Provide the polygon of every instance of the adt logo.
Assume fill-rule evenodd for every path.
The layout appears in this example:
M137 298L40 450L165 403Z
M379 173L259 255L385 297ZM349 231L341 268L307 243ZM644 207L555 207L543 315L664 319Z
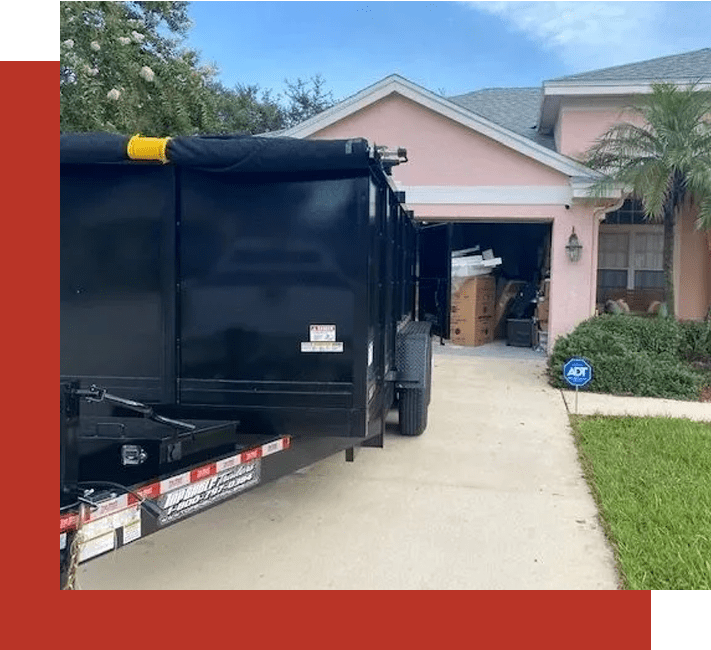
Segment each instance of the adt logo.
M588 362L581 358L572 358L566 362L563 368L563 374L564 378L571 386L578 387L584 386L592 380L592 368Z

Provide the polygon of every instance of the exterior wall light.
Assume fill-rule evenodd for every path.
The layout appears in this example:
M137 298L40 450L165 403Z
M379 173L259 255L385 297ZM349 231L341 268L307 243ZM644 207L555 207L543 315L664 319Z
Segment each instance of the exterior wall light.
M573 228L571 234L565 247L568 256L571 262L578 262L581 257L581 252L583 247Z

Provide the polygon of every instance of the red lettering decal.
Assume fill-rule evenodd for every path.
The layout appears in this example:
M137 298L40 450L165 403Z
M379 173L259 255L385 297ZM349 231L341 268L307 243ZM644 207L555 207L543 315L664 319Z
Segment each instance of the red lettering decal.
M250 461L262 457L262 451L260 447L256 449L250 450L241 454L241 462L246 463Z
M210 476L215 474L217 470L216 464L212 463L212 464L207 465L191 471L191 477L190 475L191 482L195 482L199 480Z
M72 514L70 515L60 516L60 533L77 527L78 519L78 514Z
M160 495L160 483L154 483L149 485L142 487L136 490L137 494L144 499L154 499ZM131 505L138 502L135 496L128 494L128 504Z

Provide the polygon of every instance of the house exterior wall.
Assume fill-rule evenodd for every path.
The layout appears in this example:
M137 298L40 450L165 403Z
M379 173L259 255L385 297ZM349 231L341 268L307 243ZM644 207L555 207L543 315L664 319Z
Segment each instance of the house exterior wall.
M695 213L686 211L678 221L676 233L675 270L675 311L680 319L701 319L707 314L711 300L711 253L708 248L707 235L694 229ZM560 153L581 160L586 150L593 144L594 140L616 123L623 121L642 124L641 118L624 109L640 98L632 96L610 98L594 97L573 97L563 99L555 127L556 143Z
M513 188L549 188L556 192L570 189L567 176L398 95L391 95L313 134L311 138L341 138L364 137L375 144L407 148L409 163L393 168L393 178L408 189L449 186L463 188L500 187L502 197ZM495 195L491 203L472 203L414 202L405 197L418 219L430 221L535 221L552 223L551 282L551 302L549 322L549 342L572 330L578 323L592 315L595 307L598 223L591 206L577 205L570 198L547 204L498 204ZM582 259L576 263L568 261L565 246L573 228L583 244Z
M366 137L373 143L390 147L405 147L408 152L409 163L393 168L393 178L404 186L498 186L509 185L562 186L568 183L565 176L546 166L419 105L399 95L393 94L310 136L318 139Z
M614 124L623 121L638 122L635 116L625 111L625 107L630 105L635 101L633 97L626 96L613 98L578 97L563 99L555 126L556 144L560 153L578 160L582 160L587 150L593 143L600 136Z
M704 318L711 306L711 249L708 242L711 235L695 229L696 211L686 210L678 220L677 236L679 252L684 251L677 258L676 306L677 316L681 319L700 320Z

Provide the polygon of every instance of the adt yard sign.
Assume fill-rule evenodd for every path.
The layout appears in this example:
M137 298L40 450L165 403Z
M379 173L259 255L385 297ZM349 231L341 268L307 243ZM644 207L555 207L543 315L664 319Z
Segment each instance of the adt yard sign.
M565 380L572 386L577 388L587 385L592 379L592 368L588 362L581 358L572 358L566 362L563 368L563 375Z

